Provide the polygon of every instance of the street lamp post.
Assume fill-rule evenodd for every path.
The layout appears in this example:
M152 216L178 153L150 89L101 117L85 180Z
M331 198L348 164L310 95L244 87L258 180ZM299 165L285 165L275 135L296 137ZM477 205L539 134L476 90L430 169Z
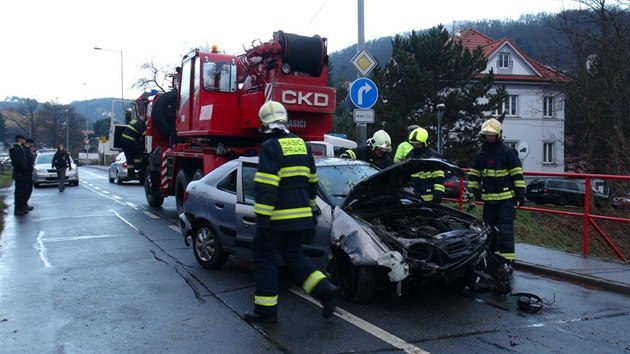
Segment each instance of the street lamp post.
M94 47L94 50L111 51L119 52L120 54L120 69L121 89L121 99L124 100L124 84L123 65L123 52L122 50L114 49L109 49L98 47Z
M445 105L441 103L437 105L437 118L438 122L437 129L437 146L438 154L442 155L442 121L444 113Z
M70 151L69 150L69 110L67 109L65 110L66 116L66 150Z

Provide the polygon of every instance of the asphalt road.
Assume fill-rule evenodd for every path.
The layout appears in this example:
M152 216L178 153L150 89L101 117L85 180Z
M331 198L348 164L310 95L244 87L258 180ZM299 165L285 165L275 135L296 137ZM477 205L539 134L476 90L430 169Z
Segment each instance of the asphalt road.
M625 296L524 272L515 272L515 292L532 292L545 299L544 309L536 314L521 312L516 304L516 297L458 291L436 283L404 288L401 298L386 290L381 291L375 303L364 306L341 301L336 317L328 321L322 319L320 307L286 281L280 295L279 323L272 325L252 325L242 320L241 314L252 307L254 289L251 269L246 261L231 259L222 270L208 271L197 265L191 249L185 245L177 227L174 197L167 198L162 208L152 209L147 206L142 189L136 182L120 185L108 183L106 171L83 166L80 186L67 188L63 194L54 187L36 189L30 201L36 209L24 217L15 218L10 207L0 245L0 353L193 353L210 352L233 353L286 352L296 353L401 352L461 353L497 352L540 353L544 352L609 353L630 352L630 302Z

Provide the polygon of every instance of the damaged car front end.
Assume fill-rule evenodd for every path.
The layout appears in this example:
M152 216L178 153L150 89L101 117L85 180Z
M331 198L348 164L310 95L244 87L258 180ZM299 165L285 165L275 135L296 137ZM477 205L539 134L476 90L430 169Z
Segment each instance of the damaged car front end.
M331 233L332 258L329 264L329 271L340 288L343 297L356 302L366 302L371 300L381 274L386 274L389 282L396 284L396 291L400 296L403 283L435 279L452 282L464 279L474 271L484 267L491 230L478 219L468 214L446 206L422 201L409 186L409 177L416 171L439 168L457 173L464 173L456 167L440 160L429 159L404 161L367 178L352 189L342 205L335 209Z

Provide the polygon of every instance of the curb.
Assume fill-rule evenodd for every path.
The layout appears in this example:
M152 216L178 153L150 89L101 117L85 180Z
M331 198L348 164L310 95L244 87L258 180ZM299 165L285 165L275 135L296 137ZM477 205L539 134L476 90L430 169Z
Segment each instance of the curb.
M538 273L565 279L575 282L583 283L601 288L610 291L626 295L630 295L630 285L616 282L611 280L576 273L542 266L521 261L515 261L514 266L519 269L527 270Z

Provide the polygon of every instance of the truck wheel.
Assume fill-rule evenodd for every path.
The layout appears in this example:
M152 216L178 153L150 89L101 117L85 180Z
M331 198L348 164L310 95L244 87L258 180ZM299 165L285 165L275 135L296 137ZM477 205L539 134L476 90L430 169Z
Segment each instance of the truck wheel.
M210 269L216 269L222 266L228 260L228 255L223 248L220 240L212 228L210 224L206 222L201 222L195 229L192 236L193 242L193 250L196 260L203 268Z
M176 176L175 191L176 203L177 211L178 215L184 212L184 194L187 186L190 180L190 176L188 172L184 169L180 169Z
M161 207L163 203L164 199L159 190L158 184L154 185L151 176L150 172L145 173L145 178L144 185L145 195L147 202L150 207Z
M176 134L176 130L175 126L176 122L176 114L177 90L173 90L160 95L154 103L152 109L152 121L164 135L170 136Z
M366 267L358 267L353 265L347 255L343 254L336 254L331 261L330 269L332 281L339 287L339 292L343 298L356 303L368 303L372 301L375 295L376 281L374 270Z
M192 180L193 181L195 181L200 179L204 177L204 175L202 171L201 170L197 170L193 173Z

